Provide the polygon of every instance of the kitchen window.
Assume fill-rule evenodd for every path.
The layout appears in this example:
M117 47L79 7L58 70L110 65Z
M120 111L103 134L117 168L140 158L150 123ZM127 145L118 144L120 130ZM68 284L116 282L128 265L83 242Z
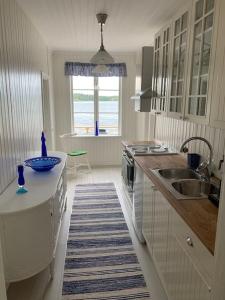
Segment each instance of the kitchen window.
M99 135L113 136L120 135L121 128L120 127L120 118L121 110L120 112L121 100L121 79L118 77L100 77L78 76L72 76L72 131L78 135L88 135L92 136L95 135L95 126L97 120L99 131Z

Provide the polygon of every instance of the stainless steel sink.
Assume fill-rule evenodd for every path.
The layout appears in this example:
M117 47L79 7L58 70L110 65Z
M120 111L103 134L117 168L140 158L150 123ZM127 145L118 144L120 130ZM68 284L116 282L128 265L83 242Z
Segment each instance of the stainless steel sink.
M207 197L210 191L210 183L194 179L196 180L188 180L178 181L171 183L172 187L180 194L186 196L196 198L200 198Z
M174 168L168 169L157 169L151 170L168 189L172 193L176 199L199 199L206 198L210 191L210 183L200 180L200 176L194 171L190 169L180 168Z
M159 175L166 179L199 179L199 175L192 170L190 169L175 168L173 169L159 169L158 171Z

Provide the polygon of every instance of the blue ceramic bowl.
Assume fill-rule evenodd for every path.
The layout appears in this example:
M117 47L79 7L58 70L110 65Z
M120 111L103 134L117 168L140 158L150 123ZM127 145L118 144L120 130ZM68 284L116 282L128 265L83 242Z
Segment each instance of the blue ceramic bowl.
M37 157L26 160L25 161L25 166L31 167L34 170L38 172L43 172L48 171L55 167L55 165L59 164L61 161L61 159L57 157L54 157L48 156L46 157Z

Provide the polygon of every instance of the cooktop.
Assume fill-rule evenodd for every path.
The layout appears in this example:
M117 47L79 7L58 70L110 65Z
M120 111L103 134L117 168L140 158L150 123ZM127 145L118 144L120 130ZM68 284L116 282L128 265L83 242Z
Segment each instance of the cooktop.
M130 145L126 147L127 151L134 156L140 155L138 156L149 155L164 155L168 154L169 155L173 154L177 154L177 152L176 150L171 148L164 145L154 144L147 144L143 145Z

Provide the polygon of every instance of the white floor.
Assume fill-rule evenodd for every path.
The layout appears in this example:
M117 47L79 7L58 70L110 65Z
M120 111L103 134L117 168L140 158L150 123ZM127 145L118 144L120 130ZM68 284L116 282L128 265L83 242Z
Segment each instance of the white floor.
M130 211L128 204L128 200L123 188L120 172L121 172L119 167L108 167L102 168L94 168L90 174L79 174L75 177L68 174L68 207L64 217L61 230L56 254L54 274L54 279L49 284L44 297L43 300L61 300L61 294L63 274L67 235L69 226L72 202L74 194L74 187L78 183L114 182L128 226L132 240L148 286L151 294L152 300L167 300L167 298L158 277L152 261L148 253L146 246L139 243L136 237L131 221ZM42 274L36 276L31 279L18 283L10 285L8 292L8 300L33 300L40 299L40 295L43 289L43 285L48 275L48 271L43 271Z

